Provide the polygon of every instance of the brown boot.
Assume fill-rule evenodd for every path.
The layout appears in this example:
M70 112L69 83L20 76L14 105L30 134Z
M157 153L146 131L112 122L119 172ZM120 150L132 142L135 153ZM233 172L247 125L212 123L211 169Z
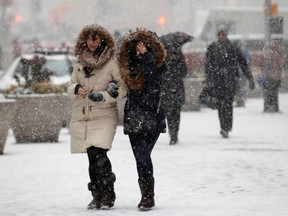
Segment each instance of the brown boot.
M102 190L101 205L101 209L106 209L110 208L114 206L115 198L116 200L116 195L114 189L114 182L116 181L116 177L114 173L112 173L107 177L102 179Z
M142 197L140 202L138 205L139 210L143 211L147 211L154 207L155 206L154 195L154 178L152 177L148 178L139 178L138 181Z
M101 199L101 193L102 195L101 189L100 180L99 182L93 183L92 182L88 183L88 190L91 191L93 198L93 200L88 204L87 209L100 209Z

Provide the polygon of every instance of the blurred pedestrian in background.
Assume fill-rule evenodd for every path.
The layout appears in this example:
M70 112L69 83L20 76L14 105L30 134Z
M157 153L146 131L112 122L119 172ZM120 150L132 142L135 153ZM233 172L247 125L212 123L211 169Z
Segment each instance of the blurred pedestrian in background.
M19 38L15 38L12 42L12 47L13 51L12 49L13 54L13 58L15 59L21 55L22 53L22 47L21 42L17 39Z
M205 59L205 64L206 84L215 90L216 96L218 103L217 107L221 130L220 133L224 139L229 137L229 133L232 129L233 117L233 102L236 91L239 74L239 66L246 77L249 81L249 85L252 90L255 86L253 78L243 54L239 48L229 40L227 36L228 30L226 26L218 26L218 40L210 45L208 46Z
M239 72L238 83L236 92L235 97L234 99L236 104L234 105L237 107L245 107L245 103L247 99L247 80L241 68L241 66L239 66ZM247 63L248 67L250 67L251 59L252 59L250 53L246 50L243 49L242 42L241 40L237 40L236 39L235 44L242 52L245 59Z
M127 92L127 88L124 82L121 78L117 61L115 55L115 46L113 36L103 27L96 24L92 24L84 27L79 34L75 45L74 53L77 59L68 88L68 94L74 100L72 116L69 129L71 134L71 153L88 153L90 183L88 183L88 190L92 192L93 199L87 208L89 209L110 208L114 205L116 197L114 189L114 184L116 177L112 170L111 163L107 155L107 151L111 149L117 125L117 120L118 116L116 100L125 97Z
M151 154L160 134L165 131L166 126L164 113L161 109L161 102L160 98L161 86L161 79L166 70L165 60L166 56L166 52L164 47L160 40L155 33L142 29L137 29L137 31L131 32L123 38L120 48L119 61L121 74L129 89L127 99L124 110L124 133L128 135L136 162L138 177L138 181L142 197L138 207L141 210L149 210L155 206L154 195L154 186L155 182Z
M180 113L182 105L185 103L185 92L183 80L187 75L187 69L185 61L185 57L182 52L182 45L190 41L192 41L193 37L185 33L181 32L175 32L160 37L160 38L165 46L167 53L166 63L167 67L167 71L162 81L162 86L161 97L163 109L165 113L166 118L169 131L170 139L170 145L174 145L179 142L178 137L179 128L180 122Z
M278 95L279 89L281 85L281 78L283 70L284 62L284 57L283 50L280 43L276 41L272 41L264 50L263 55L261 62L261 69L263 82L264 100L264 112L278 112L279 110L279 102Z

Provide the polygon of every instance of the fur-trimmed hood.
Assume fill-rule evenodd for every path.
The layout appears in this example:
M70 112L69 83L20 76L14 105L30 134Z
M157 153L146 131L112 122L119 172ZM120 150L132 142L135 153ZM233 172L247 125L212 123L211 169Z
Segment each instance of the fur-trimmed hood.
M122 41L120 46L119 59L120 72L123 79L130 88L135 90L139 90L143 87L144 83L143 76L143 72L138 73L138 75L134 79L130 76L130 72L129 65L130 59L129 54L135 50L135 46L138 41L142 41L143 43L147 45L148 51L150 50L156 58L156 69L160 68L164 63L166 58L166 51L164 46L156 34L150 31L142 29L138 29L134 32L131 32L124 37Z
M74 50L74 54L77 58L77 62L81 63L83 66L87 66L98 69L104 66L108 60L109 60L114 56L115 52L115 43L113 37L104 27L97 24L91 24L84 26L84 27L79 34L77 38L76 44ZM91 52L89 50L87 46L86 42L89 36L92 32L96 32L100 37L106 44L105 48L101 54L99 58L99 56L93 56Z

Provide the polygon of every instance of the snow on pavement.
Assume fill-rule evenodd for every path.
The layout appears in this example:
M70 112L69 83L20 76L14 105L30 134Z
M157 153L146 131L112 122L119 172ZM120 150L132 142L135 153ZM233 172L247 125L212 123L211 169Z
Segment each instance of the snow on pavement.
M280 94L280 105L281 113L263 113L263 99L249 99L245 108L234 108L234 125L229 139L222 139L219 133L219 123L216 110L203 109L199 112L181 112L180 145L168 146L169 140L168 134L161 135L152 155L154 166L156 207L151 211L145 213L137 211L137 205L140 199L140 193L137 180L136 166L129 143L128 137L124 135L122 126L118 127L112 150L108 153L117 179L115 184L116 202L112 210L86 210L86 206L91 200L91 195L87 188L88 178L88 160L85 154L72 155L69 148L70 136L67 128L61 131L59 143L16 144L11 130L4 151L4 155L0 156L0 216L67 215L73 216L92 215L119 216L119 215L196 216L288 216L288 205L288 111L288 94Z

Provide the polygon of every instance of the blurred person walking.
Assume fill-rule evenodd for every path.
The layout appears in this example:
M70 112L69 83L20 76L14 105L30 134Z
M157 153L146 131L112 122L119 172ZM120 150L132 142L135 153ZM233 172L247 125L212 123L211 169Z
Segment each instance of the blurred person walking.
M162 80L162 89L161 94L162 106L165 113L166 118L169 131L170 139L170 145L174 145L179 142L178 137L179 128L180 122L180 114L182 106L185 102L185 92L183 79L187 76L187 69L185 61L185 57L182 52L182 45L192 40L193 37L183 32L176 32L159 37L165 46L167 53L166 63L167 67L167 71L165 75Z
M161 109L161 102L160 97L162 76L166 70L165 60L166 56L166 52L164 47L160 40L155 33L142 29L137 29L137 31L131 32L123 38L120 48L119 58L121 74L129 89L127 99L124 110L124 134L128 135L132 149L136 162L138 177L138 181L142 197L138 206L139 210L149 210L155 206L154 195L154 184L155 184L151 154L160 134L165 131L166 126L164 113Z
M114 189L114 184L116 177L112 170L111 163L106 153L111 149L117 125L117 120L118 116L116 100L124 98L127 92L127 88L121 77L115 54L115 46L113 36L103 27L97 24L92 24L84 27L79 34L76 43L74 53L77 59L68 88L68 94L74 100L72 116L69 128L71 135L71 153L87 153L89 164L89 173L90 181L88 184L88 190L92 192L93 199L87 208L90 209L111 208L114 204L116 197Z
M229 40L227 36L228 30L225 26L219 26L218 31L218 40L214 42L208 46L205 58L205 66L206 84L215 90L216 96L218 102L217 107L221 130L220 133L224 139L229 137L229 133L232 129L233 117L233 102L237 87L237 83L239 75L239 66L245 75L249 82L250 89L254 89L255 86L253 78L243 54L239 48Z
M283 50L279 42L273 41L264 49L262 60L261 58L261 67L262 77L264 81L263 83L264 99L264 112L279 112L279 96L278 98L279 89L281 85L281 79L284 63L284 59Z

